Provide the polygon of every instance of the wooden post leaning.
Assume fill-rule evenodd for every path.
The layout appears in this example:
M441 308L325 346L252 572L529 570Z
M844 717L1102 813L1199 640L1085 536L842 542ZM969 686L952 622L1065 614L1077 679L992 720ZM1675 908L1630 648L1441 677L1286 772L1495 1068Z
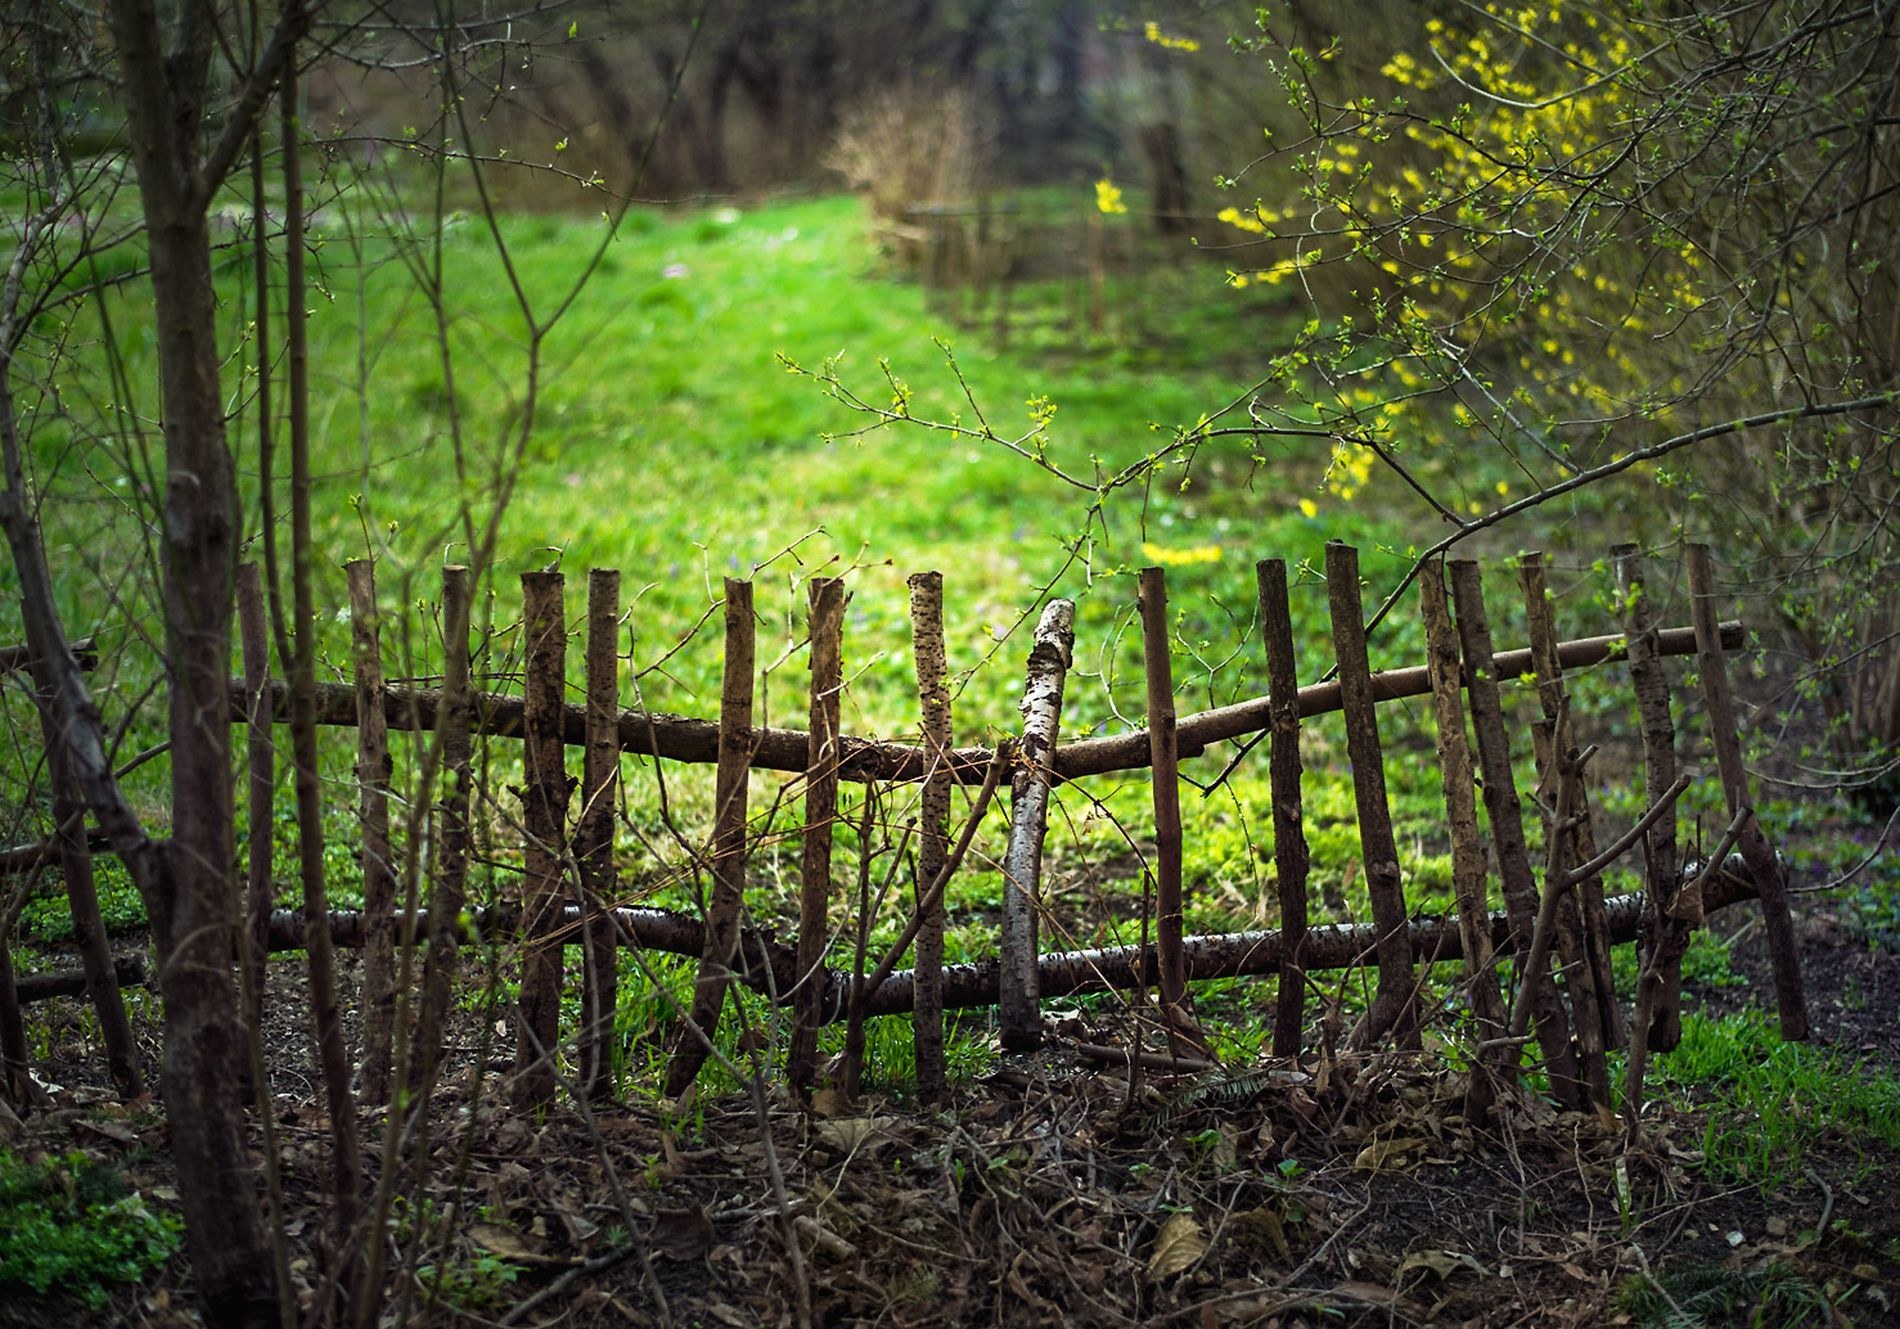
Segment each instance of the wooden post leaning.
M713 880L705 924L704 943L688 1016L668 1066L665 1093L676 1098L693 1084L711 1049L723 1000L738 953L747 853L748 784L754 734L755 634L752 582L728 577L725 581L725 650L715 794L716 809L711 869Z
M1751 809L1739 835L1738 847L1758 889L1774 975L1780 1030L1785 1040L1804 1041L1810 1032L1802 976L1788 902L1786 874L1753 811L1716 616L1714 576L1708 546L1690 543L1687 554L1693 618L1698 644L1698 670L1709 717L1712 740L1728 809L1732 817L1744 808Z
M1326 570L1330 614L1361 839L1363 864L1378 941L1378 987L1374 1002L1354 1035L1355 1046L1370 1047L1387 1032L1393 1033L1400 1048L1413 1049L1420 1047L1414 971L1400 867L1391 824L1367 650L1356 548L1334 540L1326 545Z
M1475 560L1452 560L1449 569L1486 809L1491 825L1506 908L1517 937L1517 954L1529 953L1539 911L1538 891L1531 867L1504 724L1498 682L1499 668L1483 599L1481 573ZM1581 1107L1585 1103L1568 1018L1555 987L1533 979L1527 968L1522 974L1518 1000L1533 1017L1553 1096L1567 1106Z
M1465 1120L1481 1125L1488 1119L1500 1081L1511 1082L1515 1069L1504 1038L1507 1021L1490 942L1484 858L1478 829L1472 753L1465 732L1465 711L1462 699L1460 646L1453 628L1441 564L1432 561L1420 569L1421 615L1427 641L1428 665L1432 673L1437 749L1451 837L1454 885L1469 1004L1474 1017L1479 1048L1464 1101Z
M1001 1042L1007 1050L1029 1050L1041 1044L1037 966L1041 868L1051 777L1050 759L1057 740L1067 672L1072 662L1075 605L1072 600L1054 599L1046 606L1035 630L1021 705L1023 728L1012 779L1010 832L1006 850L998 1014Z

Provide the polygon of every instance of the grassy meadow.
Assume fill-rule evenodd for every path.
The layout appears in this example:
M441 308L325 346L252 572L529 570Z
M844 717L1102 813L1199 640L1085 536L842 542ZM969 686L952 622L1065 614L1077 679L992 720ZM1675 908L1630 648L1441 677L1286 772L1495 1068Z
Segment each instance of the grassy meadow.
M1021 436L1041 400L1053 404L1046 456L1071 474L1115 473L1247 392L1256 367L1303 314L1283 291L1228 289L1219 264L1192 260L1111 282L1101 331L1068 319L1063 289L1041 291L1046 314L1000 348L984 327L959 327L881 259L856 201L838 197L628 215L608 244L597 216L515 215L453 218L438 239L410 239L398 199L365 194L317 213L310 330L318 590L329 680L350 677L344 560L377 559L391 677L427 680L440 667L434 617L440 564L469 559L467 532L501 509L478 617L485 686L514 687L519 572L556 565L568 573L569 617L579 626L588 568L619 567L625 582L623 701L710 718L718 710L721 577L753 576L761 619L762 723L804 725L803 583L814 574L848 576L846 731L901 738L916 728L905 574L942 570L959 742L986 742L1013 730L1027 627L1051 593L1075 597L1079 623L1063 736L1116 731L1143 723L1134 570L1168 566L1182 713L1262 692L1265 673L1253 608L1255 558L1290 560L1303 682L1331 665L1319 564L1328 538L1358 544L1371 606L1439 528L1393 478L1378 475L1348 503L1326 490L1324 444L1225 439L1101 500L980 437L911 423L875 431L808 372L830 366L864 400L887 406L902 389L913 417ZM62 362L44 379L70 414L32 434L52 558L71 630L101 638L100 695L130 754L158 740L156 617L147 578L157 407L149 309L130 284L70 308ZM1048 946L1136 939L1153 823L1144 774L1059 789L1051 812ZM1208 797L1184 791L1191 931L1276 924L1264 748ZM701 884L666 826L704 834L711 774L628 761L620 824L627 898L689 908ZM1449 850L1425 704L1383 707L1390 788L1409 900L1422 912L1450 908ZM1332 890L1355 919L1366 915L1343 730L1332 716L1308 726L1306 812L1316 895ZM248 250L235 242L222 254L231 397L254 551L261 551ZM799 800L784 776L756 775L752 913L790 933ZM1003 819L994 812L949 900L951 960L993 952ZM356 876L349 738L327 738L333 900L350 903ZM488 892L510 889L513 745L495 743L485 762ZM1248 1056L1267 1032L1270 982L1204 989L1223 1049ZM1574 555L1555 568L1564 636L1611 630L1607 580ZM1374 669L1423 660L1411 601L1373 638ZM1607 676L1578 690L1586 722L1629 733L1621 684ZM16 698L9 713L14 788L31 787L39 735ZM882 1020L873 1070L893 1088L907 1079L908 1027ZM1523 641L1515 581L1497 559L1492 624L1502 646ZM965 1014L954 1065L988 1064L987 1013ZM25 936L56 941L64 909L52 896L28 905ZM636 997L623 1012L630 1033L665 1031L668 1003ZM1487 493L1497 478L1455 460L1441 479L1456 492ZM145 807L162 809L162 761L130 777ZM279 813L280 883L291 898L295 827ZM1609 780L1598 796L1613 817L1634 815L1636 793ZM1557 520L1594 541L1595 510L1578 505ZM884 813L893 829L915 814L914 792L899 791ZM107 879L108 910L137 914L123 879ZM1229 747L1186 767L1203 784L1222 769ZM856 834L843 832L840 873L856 873ZM1686 805L1708 815L1720 796L1704 782ZM0 594L0 629L14 636L13 594ZM523 298L545 330L532 358ZM889 938L903 923L892 903L876 925ZM113 382L128 386L131 411L112 410ZM849 955L841 904L834 964ZM578 638L570 644L570 686L580 685ZM415 753L397 742L399 785Z

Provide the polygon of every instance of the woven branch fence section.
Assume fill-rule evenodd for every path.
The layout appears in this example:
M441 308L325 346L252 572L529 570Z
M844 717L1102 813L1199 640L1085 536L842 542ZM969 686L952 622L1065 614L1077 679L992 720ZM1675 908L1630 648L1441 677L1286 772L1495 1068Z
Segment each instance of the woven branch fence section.
M621 708L613 637L622 612L617 573L589 577L584 704L565 703L567 625L560 574L524 576L525 687L521 696L475 692L470 685L468 574L451 567L443 580L448 666L439 689L383 682L372 570L351 567L358 682L316 689L316 722L357 728L365 826L393 792L386 732L421 732L433 798L425 906L405 914L379 889L365 912L331 915L329 938L366 951L365 973L389 987L394 949L426 945L425 990L448 982L459 944L508 942L523 948L516 1097L542 1103L554 1096L553 1055L572 1046L583 1093L604 1091L621 946L699 957L699 973L666 1082L678 1094L698 1075L733 979L794 1010L792 1079L809 1088L818 1025L847 1022L844 1088L855 1091L868 1017L912 1012L922 1095L941 1093L943 1010L995 1005L1005 1047L1030 1048L1042 1040L1041 1001L1088 992L1152 988L1171 1051L1190 1062L1207 1055L1189 984L1209 978L1277 974L1274 1052L1295 1057L1305 1045L1307 975L1341 967L1376 970L1376 993L1350 1039L1358 1047L1418 1047L1423 977L1432 964L1458 962L1481 1050L1466 1108L1481 1118L1497 1086L1519 1075L1529 1049L1566 1107L1608 1106L1608 1051L1625 1047L1636 1101L1647 1055L1674 1046L1682 951L1707 913L1746 898L1762 901L1784 1037L1805 1037L1806 1016L1781 864L1753 815L1726 680L1725 653L1743 644L1741 624L1720 622L1706 550L1689 554L1693 625L1659 627L1634 547L1613 554L1625 621L1618 633L1558 642L1541 558L1518 562L1531 642L1518 650L1493 648L1476 563L1428 564L1418 581L1428 663L1373 673L1368 666L1356 551L1336 542L1326 552L1336 678L1296 686L1285 562L1259 563L1259 612L1271 683L1264 697L1178 716L1168 662L1166 577L1157 567L1140 578L1149 725L1125 734L1060 741L1064 684L1073 649L1073 605L1052 601L1033 635L1019 736L990 747L953 747L942 644L942 578L911 578L923 743L876 742L838 732L843 583L811 581L812 724L805 732L752 725L755 657L750 583L725 583L725 680L717 722ZM1150 769L1156 821L1152 944L1048 954L1039 945L1048 910L1041 878L1049 790L1066 781ZM1258 735L1267 740L1281 927L1270 932L1183 936L1178 763L1217 744ZM714 884L702 915L617 907L612 815L623 753L718 766L712 842L692 855ZM1431 696L1453 854L1454 914L1414 918L1393 841L1376 710L1382 701ZM1355 925L1312 922L1297 748L1302 720L1343 710L1372 921ZM830 872L839 780L866 783L860 841L868 840L883 785L919 783L926 793L905 929L881 957L868 954L869 868L851 898ZM1626 659L1641 716L1646 812L1600 848L1584 775L1593 751L1575 735L1564 673ZM798 938L789 944L745 924L749 770L801 773L806 793ZM524 867L517 899L496 908L467 908L474 738L521 740ZM1730 823L1714 853L1684 866L1675 847L1676 745L1665 659L1693 654ZM942 963L943 900L991 803L1006 793L1010 808L999 956L976 965ZM1544 862L1530 862L1499 679L1534 678L1540 709L1529 734L1537 775L1530 811L1544 823ZM289 691L254 660L231 688L232 720L263 736L290 716ZM251 893L245 935L252 955L305 946L306 920ZM859 916L858 952L848 970L827 964L827 914L841 895ZM1642 972L1628 1012L1611 979L1610 947L1641 940ZM1638 853L1649 868L1642 891L1605 898L1601 875L1613 862ZM579 1027L561 1028L561 990L577 978L583 992ZM21 981L21 1000L70 991L74 975ZM239 596L246 640L263 640L261 596ZM970 815L953 825L946 798L952 783L975 789ZM270 746L252 744L253 791L267 793ZM368 1019L368 1058L388 1057L388 1021ZM46 846L4 851L9 867L43 862ZM1507 1005L1496 968L1508 956L1520 977ZM583 777L569 776L564 750L585 750ZM563 972L566 945L582 946L579 973ZM394 1002L390 991L366 993L369 1013ZM1492 871L1505 907L1490 909ZM1483 795L1489 853L1475 809Z

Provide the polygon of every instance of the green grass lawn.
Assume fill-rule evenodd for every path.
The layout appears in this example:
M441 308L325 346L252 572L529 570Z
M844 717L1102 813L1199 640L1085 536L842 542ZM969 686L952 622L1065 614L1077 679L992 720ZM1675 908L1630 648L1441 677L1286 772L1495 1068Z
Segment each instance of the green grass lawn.
M847 730L901 738L916 728L905 574L942 570L959 742L987 742L1012 730L1027 633L1018 630L1050 593L1078 600L1077 652L1064 719L1065 737L1138 726L1144 714L1133 569L1168 565L1182 712L1259 693L1265 677L1253 611L1253 559L1280 555L1296 565L1294 607L1304 681L1331 664L1319 563L1329 537L1359 545L1371 605L1393 584L1411 549L1438 534L1388 476L1346 503L1325 491L1326 453L1316 445L1221 441L1104 504L995 444L910 424L853 438L866 422L786 364L827 365L869 401L889 402L888 372L906 384L913 416L969 426L979 410L1003 437L1027 431L1038 398L1055 404L1047 456L1075 474L1122 469L1247 390L1249 373L1301 317L1265 289L1227 290L1218 266L1189 262L1113 286L1108 327L1099 333L1053 323L998 350L986 331L957 327L880 263L855 200L828 198L706 211L631 213L542 347L531 418L477 619L494 634L480 664L490 687L512 686L519 572L558 564L578 623L588 568L619 567L629 600L623 701L708 717L716 714L721 656L715 609L724 575L757 579L763 722L802 726L804 579L842 571L854 595L846 629ZM385 216L359 203L320 212L311 326L319 600L329 678L349 677L342 562L373 554L390 618L384 649L392 676L426 678L439 666L433 623L440 565L469 557L459 513L487 514L529 414L525 326L493 239L477 219L459 218L443 235L445 344ZM157 407L149 309L130 286L74 312L57 381L74 420L43 425L32 437L51 554L70 627L102 638L99 690L114 725L154 691L156 619L146 574ZM1146 777L1138 774L1058 790L1050 838L1053 945L1135 939L1152 821ZM1212 797L1185 796L1190 929L1221 930L1277 923L1263 749ZM1449 859L1426 705L1382 707L1398 843L1414 909L1450 907ZM1307 819L1316 883L1354 878L1359 846L1341 727L1333 716L1307 728ZM543 316L577 284L604 229L599 219L511 215L500 222L513 275ZM651 767L629 760L620 852L630 890L661 904L690 904L695 883L663 824L661 791ZM1002 827L995 813L950 898L952 960L993 951ZM788 922L796 877L796 797L761 826L750 906L761 920ZM355 837L347 735L326 741L333 899L353 901ZM495 859L484 889L510 888L513 744L490 748L483 819ZM1605 582L1582 569L1561 575L1563 635L1606 631ZM1221 992L1225 1047L1258 1045L1271 991L1263 982ZM16 806L28 807L39 736L15 696L6 758ZM689 836L704 832L710 773L672 769L665 807ZM1420 638L1408 603L1373 640L1374 668L1419 662ZM222 317L239 345L250 323L245 254L225 253ZM255 422L241 413L234 427L253 537L259 529ZM1491 615L1500 645L1522 641L1514 581L1498 566ZM1590 722L1629 725L1613 679L1583 689ZM135 410L110 412L104 310ZM162 761L132 777L144 806L162 810ZM157 740L157 706L128 723L127 753ZM0 571L0 636L16 629L10 569ZM280 880L293 879L294 826L279 820ZM785 776L757 775L754 810L785 792ZM234 408L252 391L240 355L227 368ZM1206 782L1232 753L1225 748L1187 768ZM903 793L885 811L892 827L916 814ZM59 922L34 909L28 928L51 940ZM894 904L877 923L883 939L902 925ZM841 872L854 871L854 838L842 835ZM1346 891L1348 912L1366 917L1363 889ZM1480 493L1494 478L1475 472L1456 481ZM413 754L398 741L399 785Z

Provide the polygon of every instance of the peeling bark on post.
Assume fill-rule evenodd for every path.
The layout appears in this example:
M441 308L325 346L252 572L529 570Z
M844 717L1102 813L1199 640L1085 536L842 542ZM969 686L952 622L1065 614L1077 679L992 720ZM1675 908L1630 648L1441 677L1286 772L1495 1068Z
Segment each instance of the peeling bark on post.
M1326 571L1331 622L1361 836L1363 865L1378 939L1379 981L1375 1001L1354 1037L1357 1044L1368 1047L1390 1030L1402 1048L1418 1048L1419 1042L1411 951L1399 861L1392 831L1383 770L1383 759L1371 687L1356 549L1335 540L1326 545Z
M618 889L614 852L614 817L620 782L620 751L615 721L619 712L617 638L620 609L620 573L615 569L597 569L590 571L586 657L586 723L581 804L573 839L583 921L583 987L580 1027L578 1031L579 1092L590 1099L612 1095L613 1087L611 1048L617 1001L617 965L616 932L609 909Z
M517 1105L530 1108L551 1103L556 1089L555 1062L558 1047L563 945L560 938L546 936L541 921L557 915L562 903L562 867L565 855L565 821L571 785L565 769L561 727L565 682L564 576L557 572L522 573L525 685L522 808L526 839L523 892L526 939L523 952L515 1065Z
M752 582L729 578L725 580L725 639L712 869L713 883L706 919L704 944L687 1024L681 1031L667 1072L666 1093L675 1098L694 1082L710 1051L734 960L740 954L740 930L747 851L746 837L748 780L754 735L755 631Z
M1568 835L1566 866L1587 862L1597 856L1589 802L1571 725L1555 622L1541 554L1533 551L1521 556L1519 570L1526 601L1532 660L1544 719L1533 728L1540 774L1540 802L1552 809L1566 801L1574 817ZM1627 1038L1617 999L1607 926L1603 914L1603 882L1597 873L1573 886L1581 915L1583 952L1592 974L1603 1047L1607 1050L1624 1048Z
M838 772L842 685L842 632L846 598L843 578L815 578L809 583L810 696L804 832L802 839L800 917L797 935L797 968L794 1030L788 1062L789 1079L798 1091L809 1090L816 1072L818 1028L823 1021L823 966L828 942L834 829L838 808Z
M943 624L942 574L933 571L910 575L908 581L925 762L915 888L920 906L939 874L948 853L948 816L952 780L949 769L952 735ZM929 911L916 937L917 1000L912 1021L918 1096L926 1104L940 1100L945 1088L942 1006L940 980L944 947L944 911L940 899Z
M1779 1022L1783 1039L1798 1041L1808 1038L1809 1026L1800 961L1789 909L1785 872L1753 811L1716 616L1714 576L1708 546L1692 543L1687 550L1693 621L1698 641L1698 669L1709 718L1711 735L1728 810L1732 816L1746 806L1752 809L1740 832L1738 847L1758 886L1775 981Z
M1055 599L1044 609L1035 631L1020 708L1024 722L1012 784L1010 834L1004 862L1004 892L998 1012L1001 1041L1006 1050L1028 1050L1039 1046L1042 1037L1036 967L1042 857L1051 782L1050 761L1057 741L1067 672L1072 662L1075 605L1072 600Z
M1271 728L1269 768L1277 889L1285 954L1279 968L1273 1052L1277 1057L1295 1057L1300 1051L1303 1021L1305 974L1301 959L1308 923L1307 881L1310 863L1308 847L1304 839L1299 742L1300 719L1297 672L1285 560L1271 559L1256 564L1260 615L1267 661Z
M469 569L458 564L443 568L443 684L435 717L441 767L441 791L436 813L436 850L430 884L429 947L423 974L423 993L415 1034L412 1081L425 1098L441 1059L441 1040L458 959L458 922L465 903L470 840L470 813L472 784L469 638L472 594Z
M345 565L350 600L358 717L356 774L362 839L360 857L365 914L382 922L367 936L363 960L364 981L362 1095L371 1103L384 1104L388 1097L395 995L395 963L393 939L387 925L395 899L395 875L389 837L388 792L393 773L385 720L386 700L373 562L358 559Z
M1612 557L1625 619L1631 681L1637 704L1644 755L1644 797L1652 802L1675 781L1677 770L1667 673L1655 645L1656 615L1646 592L1642 554L1634 543L1614 546ZM1651 949L1658 958L1658 984L1652 1022L1646 1044L1651 1053L1674 1050L1681 1038L1680 1011L1681 960L1691 930L1700 920L1700 901L1679 893L1676 821L1673 811L1657 823L1646 840L1646 860L1649 888L1655 904L1656 927Z
M244 674L249 837L243 911L240 964L247 967L249 987L243 1010L244 1025L253 1037L261 1036L270 914L274 906L273 861L275 810L275 749L269 705L270 663L269 629L260 569L254 561L240 565L237 577L237 603Z
M1176 714L1173 690L1165 569L1150 566L1140 571L1138 601L1143 628L1143 654L1152 773L1152 800L1156 823L1155 884L1156 948L1160 1003L1171 1030L1188 999L1186 966L1183 949L1182 838L1176 747Z
M1465 1099L1465 1119L1479 1124L1487 1119L1497 1090L1492 1077L1515 1078L1502 1041L1507 1021L1489 940L1485 865L1477 822L1472 755L1466 734L1461 682L1460 648L1451 619L1441 565L1434 562L1420 568L1421 613L1433 681L1437 748L1451 838L1454 885L1467 986L1480 1047Z

